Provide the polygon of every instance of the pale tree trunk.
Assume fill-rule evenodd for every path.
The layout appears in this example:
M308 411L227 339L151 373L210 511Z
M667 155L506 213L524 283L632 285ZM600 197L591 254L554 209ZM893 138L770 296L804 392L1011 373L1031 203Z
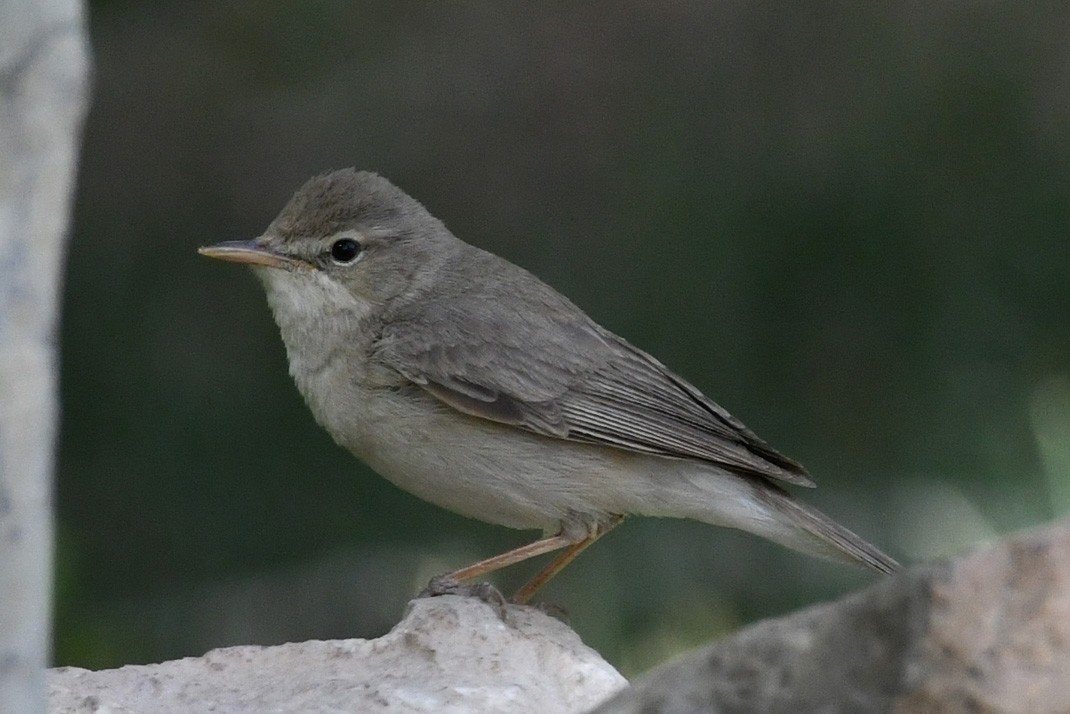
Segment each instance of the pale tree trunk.
M88 54L81 0L0 0L0 712L44 712L46 704L44 670L48 661L51 630L52 478L58 409L57 400L58 369L57 334L64 250L82 121L87 104Z

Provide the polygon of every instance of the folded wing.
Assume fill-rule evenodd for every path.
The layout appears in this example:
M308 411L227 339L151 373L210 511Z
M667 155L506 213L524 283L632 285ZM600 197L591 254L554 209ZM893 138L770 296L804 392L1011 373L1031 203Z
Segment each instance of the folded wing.
M461 412L551 437L676 458L702 460L730 472L774 479L805 486L814 486L801 465L774 450L730 414L649 355L597 325L559 294L548 292L531 309L503 311L502 302L483 298L474 301L461 296L430 309L425 306L411 320L399 315L385 326L375 352L378 358L446 404ZM546 300L557 300L560 304L546 305Z

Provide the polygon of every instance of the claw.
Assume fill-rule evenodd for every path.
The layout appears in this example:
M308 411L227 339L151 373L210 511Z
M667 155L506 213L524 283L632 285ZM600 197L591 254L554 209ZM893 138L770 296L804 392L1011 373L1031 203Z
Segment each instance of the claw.
M435 597L445 595L456 595L464 597L474 597L496 608L504 620L507 600L490 582L466 583L460 583L450 575L446 574L433 577L425 588L416 595L417 598Z

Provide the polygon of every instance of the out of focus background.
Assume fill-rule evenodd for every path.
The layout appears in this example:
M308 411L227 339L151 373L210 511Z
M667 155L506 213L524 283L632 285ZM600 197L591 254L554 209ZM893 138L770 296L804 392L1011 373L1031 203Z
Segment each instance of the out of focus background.
M908 564L948 555L1008 531L1048 521L1070 510L1070 6L1013 3L646 2L462 3L247 0L201 3L100 0L90 3L97 76L82 161L65 297L55 662L95 668L199 654L221 645L382 635L429 577L535 537L453 516L395 489L336 446L316 425L288 377L283 348L258 284L247 270L198 257L199 244L258 236L300 183L317 172L349 166L378 170L420 200L459 236L529 268L616 331L683 374L779 449L807 464L820 488L803 496ZM588 551L545 590L541 598L566 607L579 634L628 675L750 621L843 594L875 580L867 573L810 559L745 535L690 522L634 519ZM503 590L519 585L539 564L530 563L495 576Z

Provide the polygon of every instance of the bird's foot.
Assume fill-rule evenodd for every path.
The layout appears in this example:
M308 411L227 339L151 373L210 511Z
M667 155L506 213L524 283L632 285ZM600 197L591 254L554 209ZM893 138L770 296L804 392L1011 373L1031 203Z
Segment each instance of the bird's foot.
M424 598L445 595L457 595L465 597L474 597L497 608L503 615L508 601L490 582L460 583L448 575L440 575L432 578L424 589L417 594L416 598Z

